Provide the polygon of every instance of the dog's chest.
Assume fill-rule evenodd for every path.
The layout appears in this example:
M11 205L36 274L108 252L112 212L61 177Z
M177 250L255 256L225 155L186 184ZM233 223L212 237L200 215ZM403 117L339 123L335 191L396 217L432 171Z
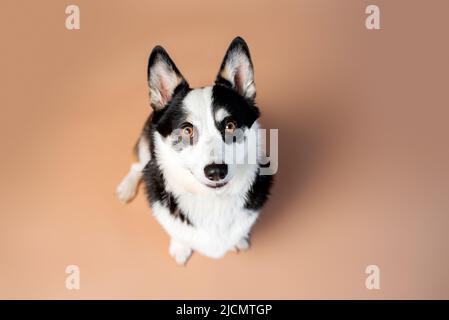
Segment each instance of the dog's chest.
M239 197L221 196L198 196L186 195L178 198L179 209L189 218L197 232L201 233L209 239L208 245L212 246L216 245L228 249L233 246L243 237L247 235L252 225L257 217L257 213L248 211L244 207L244 199Z
M222 230L227 231L232 228L234 224L241 222L241 220L245 220L247 215L244 211L243 206L243 200L238 197L222 196L203 196L190 194L178 197L178 204L181 211L186 214L194 226L203 229L210 229L216 231Z

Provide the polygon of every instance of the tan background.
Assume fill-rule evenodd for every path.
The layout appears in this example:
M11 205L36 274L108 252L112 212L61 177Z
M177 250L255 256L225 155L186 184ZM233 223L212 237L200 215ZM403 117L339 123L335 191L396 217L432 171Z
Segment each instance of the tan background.
M323 1L85 1L77 0L81 13L81 31L65 30L65 7L73 2L55 1L2 1L0 12L1 53L0 188L0 298L370 298L449 298L449 219L448 86L447 1ZM163 44L193 87L211 84L228 44L236 34L246 38L255 64L258 99L265 127L280 129L280 167L273 195L253 233L253 248L247 253L229 254L222 260L212 260L195 254L185 268L177 266L168 255L168 237L150 214L142 189L134 202L125 206L115 200L114 189L129 167L132 146L149 111L146 81L147 56L154 45ZM366 4L380 5L382 31L368 31L364 25ZM81 291L65 290L65 267L71 263L81 266ZM376 263L381 269L381 290L371 292L365 288L365 266Z

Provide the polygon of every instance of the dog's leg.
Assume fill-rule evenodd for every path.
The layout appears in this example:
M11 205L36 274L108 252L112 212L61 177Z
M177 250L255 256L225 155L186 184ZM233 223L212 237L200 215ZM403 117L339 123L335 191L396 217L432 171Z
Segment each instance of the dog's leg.
M148 141L145 137L141 136L137 145L137 154L139 162L136 162L132 164L128 173L123 179L116 189L116 194L118 199L122 202L126 203L133 199L136 193L137 187L142 177L143 170L151 158Z
M235 249L239 251L245 251L249 249L250 248L249 235L248 237L244 237L240 239L240 241L236 244Z
M169 251L169 253L175 260L179 265L185 265L192 253L192 249L189 247L177 241L172 238L170 242Z
M117 197L120 201L124 203L128 202L133 199L136 193L137 187L140 181L142 174L143 166L139 163L133 163L128 173L123 179L116 189L116 193Z

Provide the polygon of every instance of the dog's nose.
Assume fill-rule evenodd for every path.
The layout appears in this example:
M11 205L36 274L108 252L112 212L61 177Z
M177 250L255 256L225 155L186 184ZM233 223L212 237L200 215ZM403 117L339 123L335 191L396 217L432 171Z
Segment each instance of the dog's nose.
M228 166L225 164L217 164L213 163L208 165L204 168L205 177L206 176L209 180L214 181L218 181L223 179L226 177L228 170Z

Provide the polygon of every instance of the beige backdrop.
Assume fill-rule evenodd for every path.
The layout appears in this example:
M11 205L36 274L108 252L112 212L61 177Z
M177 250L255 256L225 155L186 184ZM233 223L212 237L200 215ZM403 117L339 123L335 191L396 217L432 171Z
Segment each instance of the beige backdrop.
M449 221L448 84L447 1L316 0L236 1L2 1L0 12L1 53L0 100L0 298L236 298L347 298L449 298ZM280 167L272 197L253 233L253 247L248 253L231 253L221 260L214 260L195 254L186 267L178 267L168 255L168 237L152 217L141 187L136 201L124 206L114 198L114 189L129 168L131 150L149 110L146 73L147 55L157 43L166 48L192 86L211 85L228 44L236 34L246 38L254 59L258 97L264 127L279 129ZM365 7L369 4L380 5L382 30L370 31L365 28ZM65 288L65 266L75 264L81 268L81 290L72 292ZM65 6L74 3L81 8L81 30L65 30ZM365 268L372 263L381 269L381 290L365 289Z

